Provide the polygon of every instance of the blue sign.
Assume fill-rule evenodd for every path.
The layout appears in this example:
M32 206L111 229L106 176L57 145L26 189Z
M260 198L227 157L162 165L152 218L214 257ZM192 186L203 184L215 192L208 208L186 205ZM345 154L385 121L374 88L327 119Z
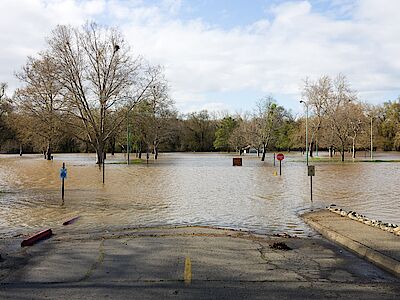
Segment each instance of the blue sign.
M67 169L61 168L60 171L60 178L63 179L67 178Z

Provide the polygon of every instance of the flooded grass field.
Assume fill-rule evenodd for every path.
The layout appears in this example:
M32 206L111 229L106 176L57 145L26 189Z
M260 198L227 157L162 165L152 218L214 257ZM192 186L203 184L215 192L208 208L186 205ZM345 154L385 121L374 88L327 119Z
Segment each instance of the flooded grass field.
M398 153L382 153L374 158L389 162L333 162L326 158L315 160L316 174L313 180L314 202L310 202L310 190L304 156L298 153L288 153L282 164L282 176L279 176L278 161L274 168L272 154L268 154L266 162L262 162L254 155L243 156L243 167L232 167L232 154L204 154L170 153L161 155L158 161L148 163L122 164L124 158L123 154L109 155L106 165L105 185L102 181L102 172L96 164L94 154L54 154L54 161L46 161L39 155L0 155L0 235L13 236L48 227L60 226L66 219L81 215L79 220L71 226L71 230L83 230L168 225L205 225L249 230L261 233L286 233L304 236L313 234L298 216L301 212L335 203L339 206L384 221L400 223L400 215L398 174L400 166ZM63 162L67 163L68 175L65 184L65 202L61 200L61 181L58 174Z

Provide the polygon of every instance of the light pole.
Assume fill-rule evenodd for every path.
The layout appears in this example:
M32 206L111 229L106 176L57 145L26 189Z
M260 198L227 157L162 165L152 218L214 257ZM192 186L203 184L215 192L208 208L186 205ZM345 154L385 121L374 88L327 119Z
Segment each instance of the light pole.
M301 100L300 99L300 103L303 103L305 105L306 109L306 163L308 167L308 105L305 101Z
M130 132L129 116L129 111L128 109L127 116L127 162L128 166L130 163L130 159L129 155L130 149L129 143L130 145L130 137L129 130Z
M371 148L370 155L370 159L372 162L373 158L373 118L371 114L371 122L370 127L371 125L370 132L371 130L370 135Z

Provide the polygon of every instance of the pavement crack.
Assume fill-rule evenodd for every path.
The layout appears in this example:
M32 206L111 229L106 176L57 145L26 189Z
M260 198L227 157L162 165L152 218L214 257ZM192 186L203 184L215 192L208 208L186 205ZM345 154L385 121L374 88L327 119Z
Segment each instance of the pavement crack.
M105 257L104 249L104 245L105 239L102 239L102 240L99 245L99 248L98 255L97 259L88 270L84 276L78 281L80 282L84 281L90 278L95 270L104 262L104 255Z
M264 250L265 250L265 246L259 242L257 241L253 241L257 246L258 244L257 250L260 254L260 258L265 261L268 262L269 262L265 255Z

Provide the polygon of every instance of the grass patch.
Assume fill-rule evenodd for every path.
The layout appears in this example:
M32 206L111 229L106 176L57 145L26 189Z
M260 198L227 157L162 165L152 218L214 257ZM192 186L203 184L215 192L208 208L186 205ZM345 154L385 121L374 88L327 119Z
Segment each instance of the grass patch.
M320 158L309 158L309 162L329 163L396 163L400 162L400 160L387 160L377 159L373 160L365 159L357 159L357 157L354 161L352 158L347 158L347 156L343 162L341 160L341 159L336 157L332 158L327 157L324 157ZM305 162L305 158L301 160L293 160L293 162Z
M133 159L129 161L129 164L140 164L145 160L139 159ZM125 161L121 161L119 162L113 162L108 164L127 164L127 162Z
M0 194L12 194L16 192L10 191L8 191L0 190Z
M400 162L400 160L382 160L376 159L378 160L363 160L360 162L369 162L373 163L390 162L394 163L392 162Z

